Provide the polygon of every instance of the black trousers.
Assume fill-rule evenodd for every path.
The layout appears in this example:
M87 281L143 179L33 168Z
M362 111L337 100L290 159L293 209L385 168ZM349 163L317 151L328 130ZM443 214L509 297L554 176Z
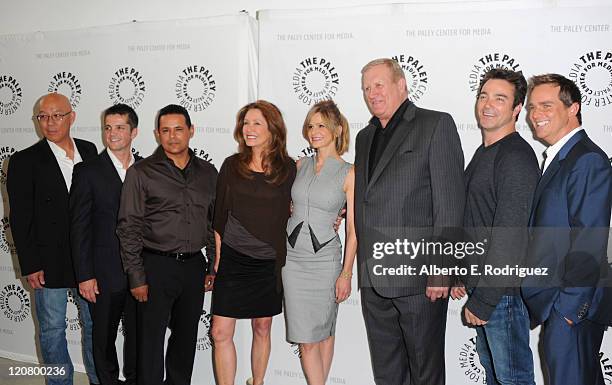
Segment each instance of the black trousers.
M96 298L96 303L89 303L93 324L92 336L93 344L93 355L97 374L101 385L118 385L119 368L115 343L119 323L123 315L124 344L123 365L123 372L127 384L136 384L137 357L136 308L136 302L127 289L119 292L108 292L103 290Z
M448 300L441 300L431 303L424 294L394 298L386 298L379 295L370 287L361 288L362 310L365 322L375 381L376 385L445 385L445 362L444 357L446 318Z
M148 287L148 302L138 303L138 385L190 385L195 355L199 319L202 313L204 296L205 261L203 255L184 261L178 261L172 258L143 252L144 265ZM172 331L168 341L165 359L166 380L164 384L164 342L167 326Z

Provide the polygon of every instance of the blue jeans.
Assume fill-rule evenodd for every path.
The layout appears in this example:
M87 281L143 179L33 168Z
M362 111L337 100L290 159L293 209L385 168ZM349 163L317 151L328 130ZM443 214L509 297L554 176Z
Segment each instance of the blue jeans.
M67 348L66 331L67 291L70 290L77 301L82 328L82 334L83 360L90 383L99 383L95 370L92 348L92 321L86 301L80 297L76 289L56 288L35 289L36 314L39 324L39 335L41 351L44 364L64 367L65 375L53 376L47 376L47 385L72 385L74 369Z
M493 312L487 324L476 328L477 334L476 348L482 365L486 373L486 380L488 385L535 385L533 357L529 344L529 318L527 310L520 295L514 296L503 296Z

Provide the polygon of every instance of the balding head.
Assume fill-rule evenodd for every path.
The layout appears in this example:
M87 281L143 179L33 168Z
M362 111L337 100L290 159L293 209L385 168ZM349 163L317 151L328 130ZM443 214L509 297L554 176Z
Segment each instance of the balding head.
M61 146L70 140L70 128L75 119L76 115L72 110L69 100L66 96L56 93L51 93L40 98L38 105L38 112L37 117L43 136L49 140Z
M64 95L57 93L49 93L49 94L42 96L39 100L38 106L40 111L46 103L46 105L51 103L68 111L72 110L70 102L68 98Z

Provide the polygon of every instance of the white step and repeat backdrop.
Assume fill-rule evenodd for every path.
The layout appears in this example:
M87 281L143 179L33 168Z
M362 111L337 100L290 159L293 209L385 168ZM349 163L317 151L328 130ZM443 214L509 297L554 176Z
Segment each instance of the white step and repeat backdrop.
M35 101L46 92L57 91L68 96L77 115L73 136L93 141L102 150L101 112L109 106L121 102L135 107L140 119L140 132L134 143L134 151L146 157L157 147L153 133L156 111L170 103L181 104L189 110L196 132L191 144L196 154L219 167L224 158L236 149L233 138L234 116L240 107L256 97L257 55L257 25L253 18L244 13L233 16L162 22L138 23L70 31L0 36L0 156L2 160L2 194L3 208L0 247L0 356L35 362L39 353L36 346L32 297L20 279L19 266L10 234L6 193L6 165L11 154L34 143L38 138L32 118ZM198 353L194 376L200 384L212 384L209 297L207 294L197 345ZM81 336L76 307L71 299L67 317L69 350L78 368L82 369L80 347Z
M548 72L558 72L576 81L583 94L584 125L590 136L612 156L612 16L612 8L550 8L529 0L523 3L418 4L360 7L332 10L282 11L263 11L258 14L260 32L259 71L259 97L277 102L293 134L289 139L290 153L295 156L308 155L307 144L300 134L300 127L309 108L318 100L332 97L349 120L353 139L370 117L360 91L360 71L363 65L376 57L393 57L401 63L407 78L410 98L419 106L451 112L458 127L467 163L482 139L473 114L476 92L481 75L490 68L499 67L522 71L527 76ZM340 307L336 338L336 353L328 384L373 384L359 297L355 291L350 299ZM475 350L475 330L462 326L460 318L462 302L450 301L446 345L447 383L454 385L485 384L485 378ZM287 360L287 356L296 355L296 347L287 345L282 339L285 331L283 322L275 322L273 351L268 376L273 384L295 385L304 383L298 359ZM533 140L523 112L518 123L520 132L533 146L539 156L545 147ZM602 365L608 365L612 347L608 344L603 348ZM537 353L539 329L532 332L532 350ZM355 154L351 148L345 159L351 161ZM537 369L538 384L543 384L541 370ZM608 366L606 379L612 384L612 374Z
M497 66L523 71L526 76L554 71L574 79L583 93L584 126L593 139L612 155L612 7L605 5L578 8L546 5L548 1L472 3L418 4L359 7L329 10L259 11L257 21L245 15L167 22L141 23L61 32L0 36L0 149L3 208L0 250L0 356L32 361L37 359L31 297L22 284L6 218L8 214L5 183L7 160L12 153L28 146L38 139L31 117L36 98L53 89L68 95L78 115L73 136L92 140L101 148L100 112L111 103L124 102L135 107L142 121L134 149L146 157L156 147L152 132L156 110L169 103L181 103L189 109L198 131L192 143L197 154L219 167L224 158L236 150L232 136L235 114L241 105L258 97L275 102L283 112L289 129L288 149L294 158L312 155L301 135L301 126L308 108L321 98L334 98L351 123L352 139L370 118L360 92L360 69L367 61L379 57L393 57L401 63L406 73L411 99L420 106L450 112L457 121L467 163L481 139L474 117L475 90L484 71ZM336 355L328 384L373 384L358 292L354 290L352 296L339 308ZM461 302L450 302L446 346L448 384L454 385L485 384L484 374L475 351L475 332L460 324ZM266 383L273 385L305 384L295 346L284 342L284 321L281 315L274 320L272 353ZM213 384L211 358L209 300L208 295L201 321L193 384ZM237 384L249 375L250 323L241 320L236 335L239 358ZM69 345L75 361L79 363L80 332L73 303L67 316ZM607 383L612 383L612 343L603 344L602 363ZM544 147L533 139L522 113L518 129L540 155ZM537 353L538 329L532 332L532 349ZM352 161L354 154L351 148L345 159ZM537 370L538 384L543 384L541 372Z

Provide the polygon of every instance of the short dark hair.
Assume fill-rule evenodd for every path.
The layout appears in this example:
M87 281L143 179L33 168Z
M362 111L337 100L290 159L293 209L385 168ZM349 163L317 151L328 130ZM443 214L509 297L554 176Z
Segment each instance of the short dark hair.
M504 69L496 68L490 70L485 73L480 83L477 96L479 96L484 85L488 80L495 79L505 80L514 86L514 93L513 108L520 104L524 104L527 91L527 82L521 71L515 71Z
M182 106L174 104L170 104L159 110L157 118L157 128L159 131L160 121L161 117L165 115L176 114L182 115L184 116L187 127L191 127L192 125L190 117L188 111Z
M137 115L133 108L125 104L119 103L107 108L104 112L103 116L104 120L108 115L127 115L127 121L131 128L137 128L139 120Z
M553 73L537 75L530 78L529 81L528 91L530 92L537 86L544 84L552 84L560 87L559 94L559 98L566 107L570 107L573 103L577 103L579 107L578 111L576 115L579 124L582 124L581 109L581 92L575 83L562 75Z

